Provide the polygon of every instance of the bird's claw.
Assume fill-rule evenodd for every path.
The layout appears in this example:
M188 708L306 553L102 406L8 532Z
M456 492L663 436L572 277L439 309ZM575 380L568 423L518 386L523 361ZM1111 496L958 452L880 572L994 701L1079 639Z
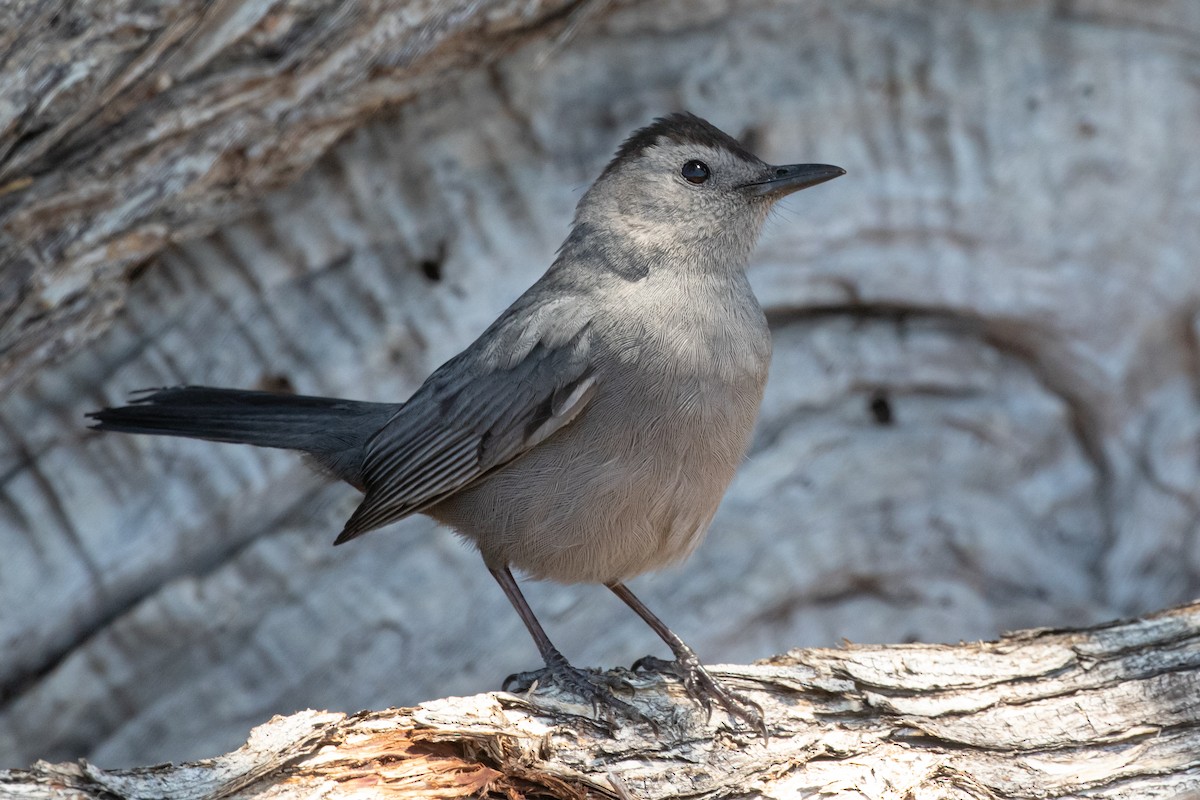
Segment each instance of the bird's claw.
M673 661L668 661L652 656L643 657L632 665L633 671L670 675L679 679L688 695L703 709L710 720L714 702L736 719L740 720L759 733L765 740L768 736L762 706L741 694L727 688L712 677L693 653Z
M653 722L634 706L615 696L614 690L628 691L632 695L635 689L627 680L604 673L576 668L561 657L550 661L542 669L516 673L508 676L501 685L504 691L519 693L529 692L540 685L551 684L578 698L591 704L594 716L599 717L602 711L605 721L611 726L615 724L615 717L619 715L636 722Z

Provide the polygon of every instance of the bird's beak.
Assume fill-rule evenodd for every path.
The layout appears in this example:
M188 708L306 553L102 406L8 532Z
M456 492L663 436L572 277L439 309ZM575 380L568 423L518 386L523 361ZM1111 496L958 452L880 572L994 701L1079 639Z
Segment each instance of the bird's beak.
M741 187L753 196L777 199L791 193L828 181L845 174L845 170L836 166L821 164L794 164L796 165L772 166L766 168L761 179L745 184Z

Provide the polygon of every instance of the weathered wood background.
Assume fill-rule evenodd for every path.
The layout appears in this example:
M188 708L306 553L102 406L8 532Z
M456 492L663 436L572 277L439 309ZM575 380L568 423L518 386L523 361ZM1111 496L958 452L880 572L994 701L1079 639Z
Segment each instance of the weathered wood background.
M378 2L57 3L29 0L0 9L0 651L0 767L81 756L110 767L228 751L270 715L310 707L353 711L493 688L506 673L536 664L534 647L473 553L423 519L333 551L328 543L357 500L352 489L327 485L289 455L201 443L90 434L81 415L141 387L180 383L278 387L371 399L399 399L475 335L549 263L579 195L628 130L669 109L690 108L738 135L768 159L827 161L847 168L845 179L789 200L770 227L750 273L773 322L777 350L757 441L704 547L682 568L637 582L647 601L710 661L745 661L801 645L990 637L1006 628L1099 621L1187 600L1200 588L1200 10L1192 0L1036 2L771 0ZM650 632L599 588L534 585L530 598L562 649L581 664L625 663L658 647Z

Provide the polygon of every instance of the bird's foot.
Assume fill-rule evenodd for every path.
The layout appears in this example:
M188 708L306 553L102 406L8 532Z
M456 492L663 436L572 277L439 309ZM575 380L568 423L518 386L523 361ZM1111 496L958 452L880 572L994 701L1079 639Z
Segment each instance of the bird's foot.
M512 674L506 678L502 685L504 691L522 693L533 691L540 685L551 684L591 704L594 716L599 717L602 712L605 719L610 726L614 725L616 716L622 716L635 722L653 723L632 705L615 696L614 691L621 690L633 693L634 689L627 681L600 672L575 668L561 654L555 653L542 669Z
M687 653L672 662L650 656L643 657L633 664L632 669L636 672L648 672L673 676L680 680L689 696L695 700L711 719L714 704L718 705L734 718L742 721L767 739L767 731L762 707L752 700L725 687L708 673L694 653Z

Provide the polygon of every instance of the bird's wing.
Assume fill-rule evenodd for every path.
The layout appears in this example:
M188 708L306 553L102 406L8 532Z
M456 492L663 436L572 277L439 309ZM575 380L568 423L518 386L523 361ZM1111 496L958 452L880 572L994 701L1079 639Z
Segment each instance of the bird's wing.
M557 301L530 308L519 301L472 346L437 370L400 411L366 444L363 475L366 496L334 544L339 544L437 503L546 439L578 416L595 393L596 378L591 368L591 327L577 302Z

